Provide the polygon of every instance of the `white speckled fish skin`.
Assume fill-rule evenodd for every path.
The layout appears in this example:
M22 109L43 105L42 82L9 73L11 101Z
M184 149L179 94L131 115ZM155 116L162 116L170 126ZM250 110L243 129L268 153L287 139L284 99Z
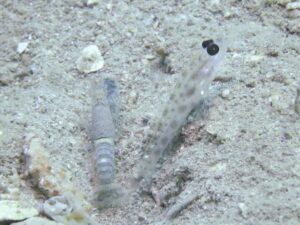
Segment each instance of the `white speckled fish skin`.
M170 98L161 114L158 121L153 128L151 134L148 135L145 146L143 150L144 157L139 161L137 168L137 172L134 176L135 181L138 181L150 179L154 172L157 162L169 145L173 143L180 129L185 125L187 116L205 96L214 77L214 72L216 68L220 63L224 56L226 48L222 40L214 42L219 46L219 51L215 56L210 56L206 51L206 49L201 49L197 51L195 55L191 56L191 63L185 70L181 79L178 81L174 91L170 96Z

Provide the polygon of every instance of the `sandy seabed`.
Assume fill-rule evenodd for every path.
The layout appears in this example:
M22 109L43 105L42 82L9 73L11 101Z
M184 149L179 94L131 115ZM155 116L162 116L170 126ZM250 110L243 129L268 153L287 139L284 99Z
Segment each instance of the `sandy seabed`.
M92 216L101 224L131 225L136 224L158 224L165 213L185 190L201 193L202 198L195 200L173 220L165 223L177 224L300 224L300 116L295 111L295 101L300 82L300 10L287 10L284 4L267 4L263 1L197 1L193 0L171 1L101 1L97 4L89 7L77 0L59 1L7 1L1 0L0 11L1 22L0 33L0 196L8 195L14 186L20 190L19 199L35 204L42 200L35 194L36 190L22 181L10 181L14 170L22 175L24 142L25 135L34 134L41 139L52 161L68 170L72 175L72 182L90 198L94 197L90 163L91 142L88 137L88 125L90 120L92 104L92 83L106 77L112 78L117 82L120 93L120 123L117 144L116 163L117 181L125 186L138 160L145 131L150 127L147 121L153 121L181 75L182 68L189 62L190 53L200 47L203 40L220 37L226 39L228 51L218 71L209 96L209 110L206 116L190 122L182 135L182 142L172 156L166 160L156 174L155 190L164 190L173 183L180 169L188 170L188 178L183 180L179 190L159 204L150 196L136 195L121 207L102 210L94 210ZM82 74L76 68L76 61L82 49L91 44L98 46L103 55L104 68L91 74ZM168 70L164 70L156 64L158 48L168 52ZM27 49L21 55L15 50L20 42L29 42Z

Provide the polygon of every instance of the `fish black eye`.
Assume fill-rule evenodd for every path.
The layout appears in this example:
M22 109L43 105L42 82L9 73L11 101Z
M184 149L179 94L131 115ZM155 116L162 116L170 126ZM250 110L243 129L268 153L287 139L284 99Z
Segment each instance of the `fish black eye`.
M219 51L219 46L218 45L214 43L210 43L207 47L207 53L212 56L217 54Z
M213 40L211 39L207 40L206 40L202 42L202 46L203 48L207 48L209 45L213 43Z

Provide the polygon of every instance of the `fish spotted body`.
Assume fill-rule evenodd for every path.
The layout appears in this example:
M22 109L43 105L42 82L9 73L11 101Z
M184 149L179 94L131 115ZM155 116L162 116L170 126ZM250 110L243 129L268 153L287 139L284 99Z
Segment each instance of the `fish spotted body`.
M194 55L191 56L190 64L186 68L181 78L177 83L173 92L170 96L170 98L161 114L158 121L154 126L151 133L147 137L146 142L143 148L143 156L140 160L137 167L137 172L134 176L134 180L138 182L142 180L149 180L154 173L158 161L162 156L164 152L174 141L181 129L186 124L186 119L189 114L205 96L214 77L214 72L216 68L220 63L227 49L221 40L215 43L213 47L218 47L216 55L211 55L209 47L196 51Z

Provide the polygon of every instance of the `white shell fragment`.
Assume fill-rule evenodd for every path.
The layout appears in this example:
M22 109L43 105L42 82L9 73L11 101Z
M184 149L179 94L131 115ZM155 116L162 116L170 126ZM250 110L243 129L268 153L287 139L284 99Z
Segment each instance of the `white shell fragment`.
M76 62L77 66L77 68L80 72L89 73L94 72L101 69L102 68L104 64L104 60L102 56L100 51L96 45L90 45L83 49L83 50L81 53L81 55Z
M52 197L43 203L43 210L45 214L53 219L55 219L56 216L63 216L68 214L72 211L72 207L70 206L69 205L65 197L61 196L54 196L56 197Z
M87 6L92 6L98 4L100 0L87 0L86 3Z
M300 9L300 1L296 2L291 2L286 5L286 9L289 10L295 10Z
M24 221L16 223L11 224L13 225L63 225L65 224L55 222L47 219L46 218L38 217L34 217L30 218Z
M18 201L7 200L4 200L0 201L0 223L1 225L1 221L11 221L9 220L15 221L24 220L24 219L38 215L38 211L34 208L23 203Z
M69 225L95 225L99 224L97 223L91 219L90 215L86 208L84 208L81 201L79 197L70 192L59 196L52 197L43 203L43 213L45 214L57 222L64 223L62 224Z
M18 52L16 53L22 54L27 48L29 44L28 42L21 42L19 43L18 43L16 51Z

